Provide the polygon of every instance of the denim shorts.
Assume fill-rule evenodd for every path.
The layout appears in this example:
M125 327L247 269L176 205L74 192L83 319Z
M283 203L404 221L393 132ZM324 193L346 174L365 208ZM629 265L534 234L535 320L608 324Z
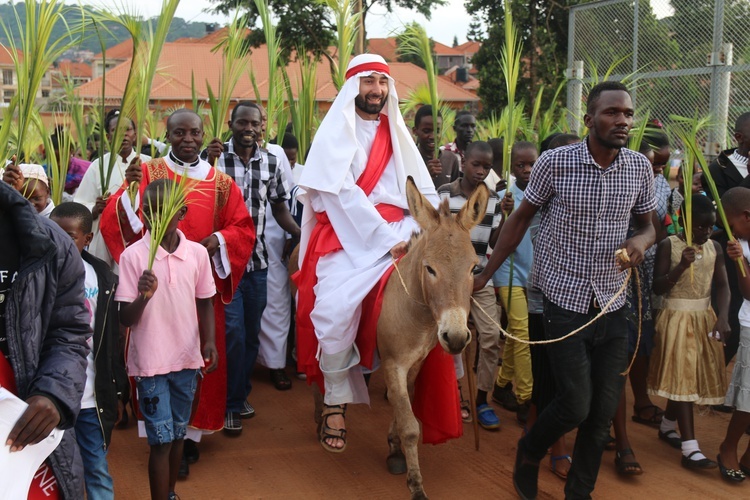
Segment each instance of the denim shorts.
M191 413L193 400L197 386L198 369L186 369L181 371L147 377L135 377L138 393L138 399L141 412L144 418L148 444L154 446L168 443L184 438Z

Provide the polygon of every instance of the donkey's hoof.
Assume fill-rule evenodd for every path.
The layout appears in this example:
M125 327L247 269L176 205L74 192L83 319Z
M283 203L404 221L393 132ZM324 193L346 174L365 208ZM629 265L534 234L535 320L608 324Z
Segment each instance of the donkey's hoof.
M416 492L412 494L411 499L414 500L428 500L428 498L424 491L419 491L421 492Z
M398 475L405 474L407 471L407 466L405 457L403 453L395 453L388 456L386 461L389 474Z

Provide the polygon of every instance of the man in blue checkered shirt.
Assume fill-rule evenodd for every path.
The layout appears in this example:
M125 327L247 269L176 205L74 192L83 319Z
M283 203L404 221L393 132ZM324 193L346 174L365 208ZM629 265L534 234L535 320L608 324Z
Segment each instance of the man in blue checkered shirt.
M251 259L230 304L226 306L227 406L224 427L225 433L232 435L240 434L242 430L241 418L254 417L254 408L246 401L252 388L250 378L258 355L261 318L266 305L267 291L268 255L265 242L266 204L267 199L273 216L280 226L298 241L300 229L290 213L286 202L289 198L289 188L276 157L257 144L262 138L262 112L256 103L241 100L233 109L229 123L232 133L231 141L223 144L215 138L206 149L209 163L217 159L217 168L231 176L241 189L255 226L257 237Z
M482 287L522 239L534 215L541 209L540 232L535 246L532 273L544 296L545 336L555 340L584 325L600 313L602 306L613 300L626 278L625 268L640 265L647 249L655 242L655 230L651 221L655 201L651 166L645 157L626 148L634 113L631 98L625 86L616 82L605 82L593 87L588 97L585 124L591 132L583 142L549 151L540 157L535 165L522 203L505 222L492 255L484 271L475 278L475 289ZM557 387L556 397L539 416L537 422L519 442L513 478L517 494L524 499L536 497L539 462L553 443L564 434L578 427L574 456L565 489L565 498L589 498L594 488L603 451L609 435L610 422L616 410L625 379L621 373L627 369L628 336L623 296L615 299L605 315L592 325L566 340L550 344L547 349ZM636 221L637 230L631 238L626 239L631 213ZM614 253L622 247L631 260L619 264Z

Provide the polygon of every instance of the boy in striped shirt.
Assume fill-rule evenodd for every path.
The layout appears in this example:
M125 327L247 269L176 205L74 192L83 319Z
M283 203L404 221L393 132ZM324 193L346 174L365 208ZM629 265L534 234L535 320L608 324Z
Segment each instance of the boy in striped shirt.
M499 357L499 331L495 323L496 301L492 283L474 293L471 308L471 314L477 333L480 349L477 371L477 417L481 426L489 430L499 429L500 422L492 407L487 404L487 393L493 389L494 373ZM448 199L451 213L457 213L480 184L483 184L492 167L493 153L489 144L483 141L471 142L466 150L463 165L463 176L455 181L440 187L437 192L441 199ZM471 230L471 239L480 262L475 270L475 274L482 271L487 262L487 248L495 244L501 219L500 197L491 189L486 214L482 221ZM480 310L479 306L494 317L490 318Z

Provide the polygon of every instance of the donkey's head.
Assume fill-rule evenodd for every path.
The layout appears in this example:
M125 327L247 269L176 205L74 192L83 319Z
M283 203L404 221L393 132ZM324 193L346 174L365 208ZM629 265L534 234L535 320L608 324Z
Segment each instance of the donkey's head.
M479 260L470 238L470 231L485 215L489 193L488 189L482 184L474 192L456 216L450 214L448 200L444 200L436 210L418 190L411 177L407 182L407 198L411 214L423 230L420 240L421 260L420 281L424 298L437 324L438 341L447 352L454 354L461 353L472 338L467 324L473 285L473 271Z

